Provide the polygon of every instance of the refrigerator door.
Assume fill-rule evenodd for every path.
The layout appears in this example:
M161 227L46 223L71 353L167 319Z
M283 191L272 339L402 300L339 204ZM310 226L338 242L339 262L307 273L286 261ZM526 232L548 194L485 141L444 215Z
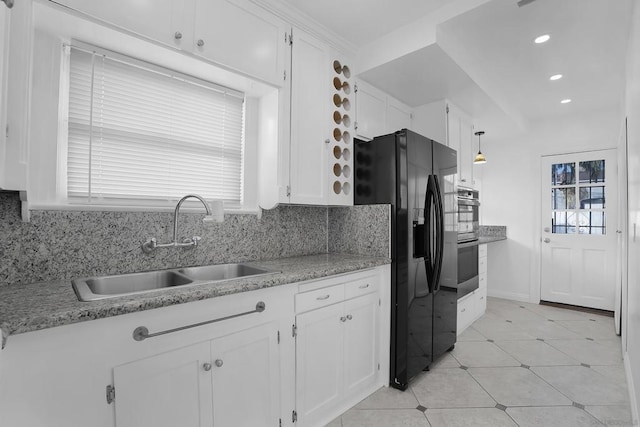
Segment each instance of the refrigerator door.
M408 380L426 368L432 361L433 297L432 286L429 282L435 254L433 244L435 237L430 227L426 207L432 165L431 140L409 131L403 131L401 134L406 142L406 176L399 176L398 180L406 182L407 189L408 235L407 259L406 263L408 276L404 307L398 306L398 318L402 315L406 317L408 330L406 368L404 375L398 377L406 388Z
M434 359L453 347L456 341L457 303L457 227L456 214L457 210L456 201L455 181L457 170L457 156L456 151L433 141L433 175L437 178L440 206L440 217L441 225L438 232L438 242L440 263L439 270L439 275L434 286L433 355Z

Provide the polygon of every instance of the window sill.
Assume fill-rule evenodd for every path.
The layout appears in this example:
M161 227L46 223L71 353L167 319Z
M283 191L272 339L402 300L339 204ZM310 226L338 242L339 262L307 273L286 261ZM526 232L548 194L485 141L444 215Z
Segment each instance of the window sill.
M175 204L164 206L134 206L112 205L64 204L66 205L55 204L33 204L29 203L28 211L97 211L120 212L146 212L150 213L159 212L168 212L173 213L175 209ZM261 217L261 208L239 208L237 209L224 209L224 214L241 215L254 215ZM179 211L189 213L203 213L204 209L201 205L192 207L185 204Z

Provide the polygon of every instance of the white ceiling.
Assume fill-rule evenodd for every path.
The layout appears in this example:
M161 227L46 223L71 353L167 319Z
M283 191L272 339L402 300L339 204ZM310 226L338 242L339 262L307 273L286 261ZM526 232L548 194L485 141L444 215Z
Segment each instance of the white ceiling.
M379 38L390 32L440 8L452 0L314 0L284 0L289 5L301 11L334 32L357 46L361 46Z
M488 117L489 113L505 114L521 125L530 122L558 116L602 109L618 108L623 96L626 46L633 0L537 0L523 7L517 7L517 0L492 0L438 25L435 43L366 71L358 76L414 107L446 97L475 117ZM368 0L284 0L359 47L372 44L379 38L442 7L463 0L378 0L373 8ZM539 45L533 43L534 37L545 33L552 35L549 42ZM555 82L548 81L549 75L562 73L565 77ZM559 100L570 97L574 102L562 105Z

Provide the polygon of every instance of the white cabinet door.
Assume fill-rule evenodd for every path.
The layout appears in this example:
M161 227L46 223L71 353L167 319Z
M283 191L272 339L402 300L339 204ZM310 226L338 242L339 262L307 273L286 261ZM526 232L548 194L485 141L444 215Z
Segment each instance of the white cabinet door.
M344 345L345 349L344 356L344 391L347 395L366 386L375 382L378 366L378 337L379 333L378 324L378 294L375 293L344 302L344 312L347 319L344 330Z
M72 0L56 0L56 2L75 10L79 11L102 21L107 22L154 40L173 46L191 48L193 12L193 0L165 0L143 1L120 0L100 1Z
M244 427L277 426L279 418L280 394L278 329L276 323L269 323L211 341L212 378L213 382L213 404L214 426L231 426Z
M285 85L285 50L289 48L288 35L291 28L283 21L247 0L196 0L194 40L193 51L198 54L249 75L279 86Z
M302 425L315 425L327 410L338 403L342 395L343 371L343 327L345 322L341 319L343 315L343 304L335 304L330 306L299 315L296 321L297 328L296 359L296 387L298 422Z
M7 72L9 48L9 10L5 7L0 7L0 129L6 129L6 116L7 78ZM4 171L5 157L6 132L0 132L0 164L3 170L0 174L0 189L6 188L5 183Z
M368 84L362 81L358 81L356 95L356 135L361 138L371 139L377 136L385 134L386 114L386 96L383 92Z
M114 385L117 391L115 411L117 427L209 427L213 425L211 375L203 364L210 363L210 354L209 343L205 342L119 366L114 369Z
M290 202L298 204L327 204L328 170L328 145L330 126L329 118L330 86L329 71L331 66L328 46L297 28L293 33L294 39L292 50L291 94L290 184L291 188Z
M448 103L447 124L447 145L457 151L458 157L458 184L470 187L474 186L473 175L473 159L474 157L472 148L474 127L472 120L456 107Z
M411 109L407 106L396 100L394 98L388 97L387 101L386 122L386 133L390 133L402 129L412 129L412 116Z

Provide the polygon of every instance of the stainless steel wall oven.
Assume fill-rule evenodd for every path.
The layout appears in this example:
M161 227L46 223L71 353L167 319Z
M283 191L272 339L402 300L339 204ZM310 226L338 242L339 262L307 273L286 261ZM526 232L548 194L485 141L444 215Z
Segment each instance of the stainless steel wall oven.
M457 290L458 298L474 291L479 286L478 267L479 218L479 191L470 188L458 187L457 194L458 216L458 267Z

